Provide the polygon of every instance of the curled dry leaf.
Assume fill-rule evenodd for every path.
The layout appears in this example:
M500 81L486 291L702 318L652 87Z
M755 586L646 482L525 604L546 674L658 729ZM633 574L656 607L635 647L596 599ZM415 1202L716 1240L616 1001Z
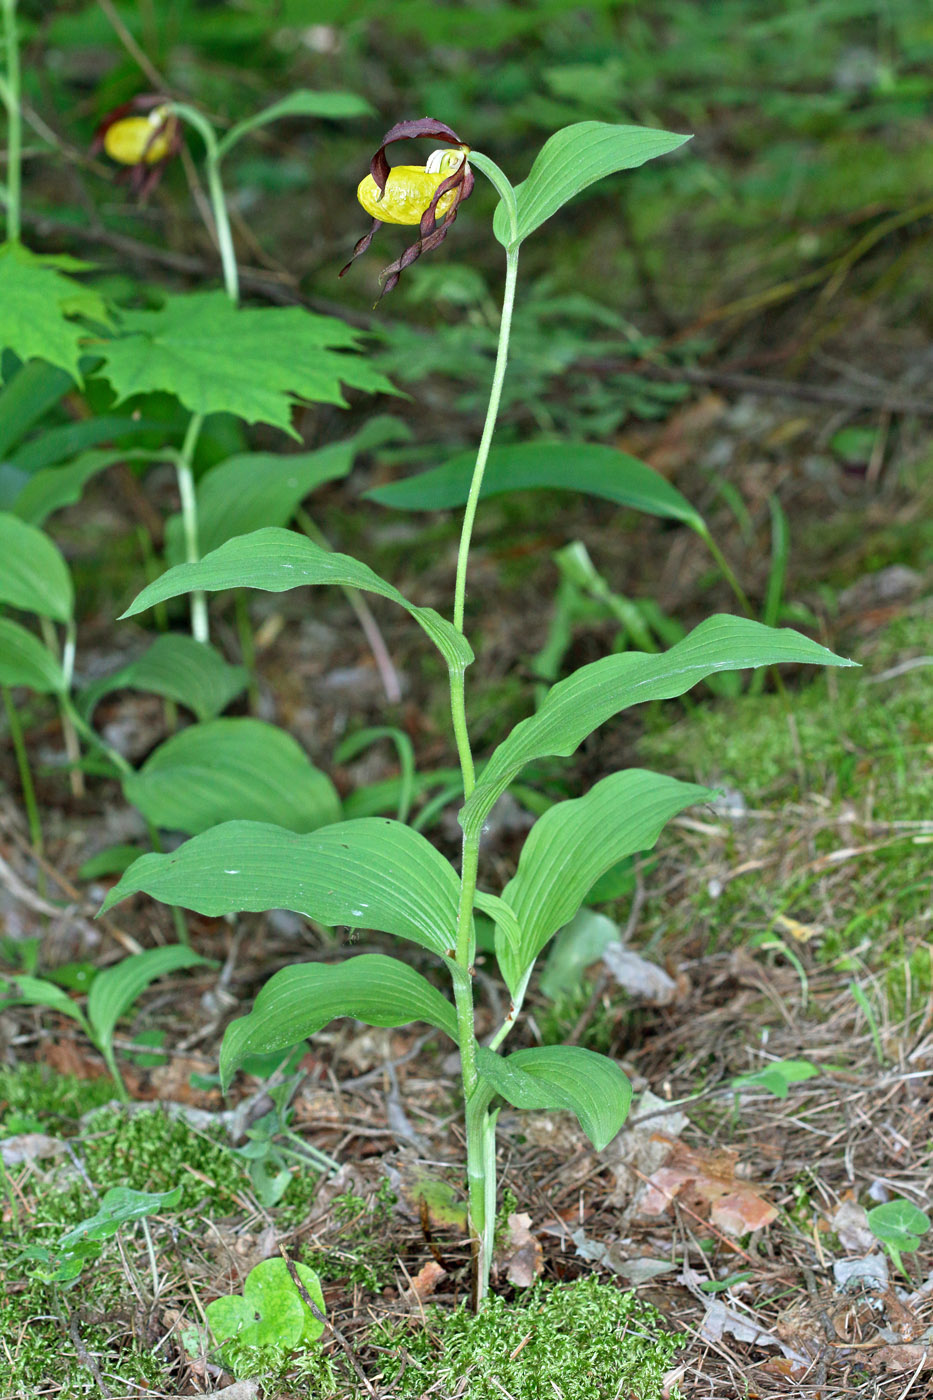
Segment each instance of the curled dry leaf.
M686 993L686 987L682 987L662 968L618 941L609 945L602 954L602 960L614 980L628 995L658 1006L669 1005Z
M843 1248L853 1255L864 1255L877 1245L877 1240L867 1223L867 1214L864 1208L850 1200L842 1200L827 1218L832 1231L836 1234Z
M711 1224L730 1235L739 1236L765 1227L776 1218L778 1211L750 1184L735 1178L736 1154L724 1151L716 1154L704 1153L677 1142L666 1164L653 1173L637 1203L638 1212L645 1215L661 1215L678 1197L701 1217L707 1214Z
M403 1291L402 1296L403 1301L413 1305L419 1304L432 1295L443 1279L447 1277L447 1271L437 1261L431 1260L424 1264L415 1276L411 1280L411 1286Z
M508 1216L508 1238L502 1253L500 1267L505 1269L508 1281L516 1287L530 1287L541 1273L543 1265L542 1249L538 1240L530 1231L531 1217L525 1213L515 1213Z
M680 1110L671 1110L670 1105L647 1089L633 1107L631 1116L634 1126L624 1128L598 1156L610 1168L614 1177L614 1186L607 1203L617 1207L625 1206L639 1188L643 1180L666 1164L677 1144L678 1136L687 1125L688 1119Z
M62 1140L42 1133L35 1132L15 1135L0 1139L0 1158L6 1167L17 1166L45 1157L60 1155L65 1152L66 1146Z

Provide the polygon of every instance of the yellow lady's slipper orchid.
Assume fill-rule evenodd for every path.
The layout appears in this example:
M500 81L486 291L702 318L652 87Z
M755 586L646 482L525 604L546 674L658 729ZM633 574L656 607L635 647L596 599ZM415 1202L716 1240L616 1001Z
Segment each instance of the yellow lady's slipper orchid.
M166 159L172 154L172 128L174 124L169 106L156 107L146 116L129 116L118 120L103 132L103 148L107 155L120 164L132 166L142 162L150 166Z
M180 152L182 146L181 123L174 114L171 103L163 96L140 95L111 111L98 127L91 149L93 153L103 150L109 157L124 167L131 186L141 198L145 198L158 182L165 163Z
M451 128L433 118L400 122L387 133L371 162L370 173L359 184L357 193L360 204L373 218L372 228L356 245L352 258L338 275L343 276L355 259L368 248L375 233L382 223L418 226L420 237L395 261L382 271L382 295L394 288L402 271L424 253L438 246L443 240L456 217L460 202L472 192L474 180L468 161L469 148ZM396 141L418 137L439 138L455 148L434 150L424 166L404 165L390 167L385 152L388 145Z
M465 152L441 150L433 153L424 166L398 165L390 169L384 190L380 191L372 174L368 174L358 185L357 197L364 210L380 222L402 225L418 225L431 204L440 185L459 168L465 158ZM440 221L458 200L458 189L450 189L436 202L435 218Z

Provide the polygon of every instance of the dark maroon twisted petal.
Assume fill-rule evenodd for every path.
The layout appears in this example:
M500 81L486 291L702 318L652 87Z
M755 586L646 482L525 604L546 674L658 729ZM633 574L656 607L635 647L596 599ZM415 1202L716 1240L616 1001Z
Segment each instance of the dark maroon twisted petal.
M380 146L371 161L371 173L379 190L384 192L390 168L385 152L387 146L399 140L414 139L423 137L441 140L449 144L460 146L465 144L461 139L450 127L434 118L427 118L405 120L396 124L386 133Z
M375 234L382 225L382 221L374 218L370 230L363 237L358 240L350 259L344 267L338 272L338 277L342 277L349 269L356 258L366 251L369 247Z
M398 285L401 273L425 253L432 251L443 242L457 216L460 203L472 189L472 174L469 181L469 192L462 165L459 170L441 184L436 192L431 204L422 217L419 229L420 237L415 243L411 244L395 262L385 267L380 275L381 289L379 300ZM438 199L451 188L458 188L457 198L439 224L435 222L435 210Z

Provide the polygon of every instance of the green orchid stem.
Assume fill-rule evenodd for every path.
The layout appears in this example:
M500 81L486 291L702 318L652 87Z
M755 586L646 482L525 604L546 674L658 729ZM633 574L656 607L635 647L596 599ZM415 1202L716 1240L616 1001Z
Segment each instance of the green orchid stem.
M456 947L451 953L467 1131L467 1166L470 1226L474 1247L474 1307L479 1310L488 1291L496 1201L495 1116L489 1112L490 1096L478 1073L472 980L475 943L473 913L477 882L480 834L465 835L463 841ZM506 250L506 272L497 353L486 416L479 444L461 530L454 597L454 626L463 634L468 563L475 518L499 410L508 360L509 342L517 281L519 243L514 189L498 167L481 153L471 153L471 159L496 187L508 211L513 241ZM464 666L450 668L451 716L463 781L464 799L468 799L475 787L476 777L467 723Z
M7 173L5 197L7 242L19 242L21 226L22 119L21 115L19 50L16 22L16 0L0 0L2 11L3 39L6 62L5 75L0 83L0 96L7 113Z
M194 563L200 559L198 536L198 510L192 464L198 438L204 421L203 415L194 414L190 420L181 451L176 460L176 468L180 499L187 562ZM191 628L194 639L203 643L209 643L209 627L206 595L202 592L191 592Z
M227 205L220 172L222 154L213 127L196 109L182 103L173 103L172 109L175 115L196 129L203 139L205 147L205 166L217 245L222 265L225 289L231 301L236 305L239 300L239 287L238 270Z

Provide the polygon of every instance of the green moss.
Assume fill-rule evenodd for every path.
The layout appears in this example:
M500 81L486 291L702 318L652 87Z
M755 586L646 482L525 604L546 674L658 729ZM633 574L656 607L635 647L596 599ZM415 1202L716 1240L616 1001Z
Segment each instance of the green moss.
M871 787L874 819L925 820L933 810L933 769L928 758L933 738L933 714L929 702L929 671L922 668L878 684L867 685L865 672L834 673L832 678L822 675L789 698L793 726L780 695L748 696L693 711L690 717L643 737L639 753L652 765L701 782L727 782L739 788L752 807L774 796L795 797L815 790L839 799L855 798ZM901 657L920 643L913 628L891 629L885 652L872 658L871 671L877 673L888 664L887 656Z
M76 1129L82 1114L114 1099L114 1085L108 1077L92 1080L80 1079L70 1075L61 1075L41 1064L25 1064L14 1068L0 1069L0 1136L34 1130L41 1124L43 1130L66 1134Z
M392 1282L396 1252L390 1229L392 1211L397 1199L386 1179L369 1199L363 1198L350 1191L334 1198L332 1209L336 1225L323 1248L305 1250L300 1258L325 1281L339 1281L378 1292Z
M90 1120L82 1145L82 1157L90 1178L101 1192L114 1185L124 1185L136 1190L167 1191L181 1184L184 1194L178 1210L193 1210L208 1197L214 1212L228 1214L240 1209L236 1197L248 1189L248 1179L239 1162L222 1143L221 1134L211 1135L193 1130L183 1119L171 1119L161 1108L128 1116L120 1110L103 1110Z
M569 1285L538 1284L523 1297L510 1303L493 1296L478 1316L460 1308L450 1314L430 1308L428 1327L414 1332L396 1323L374 1328L374 1341L391 1350L405 1349L406 1363L394 1357L385 1365L382 1380L398 1400L416 1400L428 1390L440 1400L462 1394L464 1376L469 1376L469 1400L500 1400L504 1392L516 1400L535 1400L550 1395L566 1400L612 1400L619 1395L637 1395L640 1400L661 1400L663 1379L685 1338L665 1330L661 1314L631 1294L589 1276Z

